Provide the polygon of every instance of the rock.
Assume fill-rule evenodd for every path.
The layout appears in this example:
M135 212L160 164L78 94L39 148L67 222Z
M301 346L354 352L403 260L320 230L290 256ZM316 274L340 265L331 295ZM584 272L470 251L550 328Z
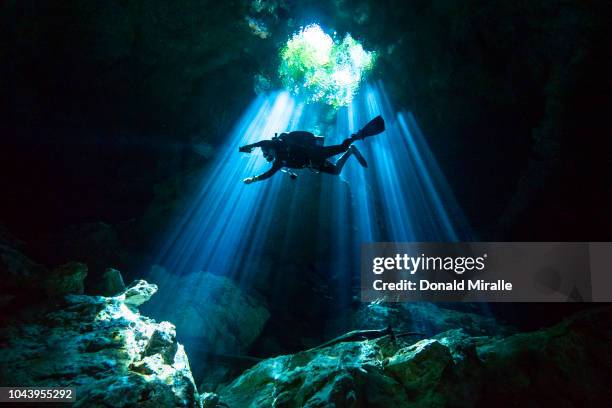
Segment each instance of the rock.
M102 293L100 294L107 296L113 296L125 291L126 288L120 271L112 268L107 268L103 274L101 287L100 289Z
M124 298L124 303L130 307L137 307L148 301L157 291L157 285L149 283L143 280L136 280L129 286L121 296Z
M87 275L88 268L85 264L77 262L68 262L50 271L43 266L33 261L13 245L21 245L15 239L0 237L0 275L3 284L0 293L4 303L9 299L30 297L26 300L31 301L31 297L40 294L53 298L61 297L70 294L82 294L84 290L84 280Z
M114 226L101 222L93 222L70 225L55 233L41 236L32 242L33 257L48 265L58 265L76 259L87 264L89 268L89 272L94 278L97 282L108 265L124 265L125 257L125 248L120 245L119 236Z
M70 294L82 294L84 290L84 280L87 275L87 265L77 262L69 262L50 271L33 261L18 250L6 244L0 242L0 277L3 282L1 295L5 298L27 296L40 292L52 298L64 296Z
M182 336L189 338L197 338L204 341L211 348L218 352L231 353L244 352L253 341L257 338L269 316L268 312L261 302L247 294L230 279L225 277L203 272L182 276L172 276L161 267L155 267L152 272L151 279L160 283L160 288L166 293L194 293L194 295L176 299L171 308L163 309L163 316L174 322ZM160 305L161 310L166 305Z
M415 331L430 335L460 328L470 335L485 335L508 334L514 332L513 328L491 317L484 316L478 313L473 313L446 308L434 303L424 302L404 303L372 302L370 303L360 303L351 314L348 330L363 329L381 329L391 326L396 332L407 331ZM331 320L331 328L342 327L342 320ZM327 336L332 337L338 335L331 329Z
M246 293L229 278L203 272L180 276L173 276L162 267L154 267L150 276L151 281L158 282L163 293L189 293L189 296L175 296L171 302L158 302L145 305L145 310L151 315L170 320L175 324L190 353L192 361L198 361L195 377L202 379L201 389L214 390L219 383L231 379L232 369L226 365L208 364L210 354L222 354L237 355L246 354L249 346L257 339L270 315L261 302ZM240 371L232 374L238 375Z
M417 302L413 303L401 303L401 315L410 317L413 329L431 334L434 334L460 328L468 334L476 336L485 335L508 334L514 332L514 328L497 320L491 316L485 316L481 313L475 313L453 309L441 306L435 303L423 302Z
M206 392L202 394L200 398L201 398L202 408L217 408L218 405L220 400L218 395L214 393L210 393Z
M115 297L68 295L59 309L31 314L29 320L20 320L19 315L8 326L0 328L0 338L3 346L0 350L0 383L6 386L59 386L76 388L76 407L123 407L132 406L155 407L197 407L201 405L183 346L176 342L174 326L168 322L158 323L140 314L133 306L141 303L155 292L155 286L143 281L138 281L124 293ZM127 304L128 298L133 303Z
M84 280L87 275L87 265L77 262L69 262L50 271L46 268L32 260L13 245L20 245L18 241L0 236L0 282L0 308L9 308L14 312L19 309L35 303L43 303L49 299L57 299L69 294L82 294L84 290Z
M282 356L266 360L248 370L226 387L220 388L219 393L222 401L233 407L257 406L256 407L272 406L273 400L282 402L279 406L295 407L304 406L351 406L350 402L362 398L367 383L373 393L382 391L373 383L383 383L385 390L381 393L392 406L400 406L401 400L404 394L399 383L384 373L383 361L385 357L378 342L372 341L340 343L327 348L302 352L294 355ZM395 394L387 393L388 389L394 389Z
M387 360L386 367L386 371L392 376L400 381L410 391L416 394L421 390L426 390L434 388L439 382L443 372L448 365L452 362L452 358L449 349L438 341L434 339L425 339L399 351Z
M478 356L482 362L486 380L486 392L482 398L486 405L501 400L510 405L525 405L527 400L532 401L532 406L606 406L612 398L612 391L609 387L612 369L612 353L609 346L612 340L612 308L607 307L578 313L549 328L502 338L493 338L488 341L479 338L477 348Z
M161 322L151 336L145 348L144 353L145 356L160 355L165 363L169 364L173 361L178 348L178 344L176 341L176 334L175 327L171 324L167 322Z
M359 342L341 343L332 346L264 360L218 391L221 401L232 407L264 407L271 406L294 407L441 407L445 406L472 407L504 405L509 406L606 406L612 396L609 386L612 358L609 344L612 339L612 307L577 314L550 328L507 336L472 336L460 329L450 330L410 345L387 338Z
M33 261L14 246L17 242L8 238L4 238L0 243L0 279L2 279L2 294L15 294L33 289L41 289L41 284L42 278L48 274L47 269L41 265Z
M69 262L54 269L44 280L44 290L49 297L59 297L71 294L84 294L84 280L87 275L88 268L85 264L78 262Z

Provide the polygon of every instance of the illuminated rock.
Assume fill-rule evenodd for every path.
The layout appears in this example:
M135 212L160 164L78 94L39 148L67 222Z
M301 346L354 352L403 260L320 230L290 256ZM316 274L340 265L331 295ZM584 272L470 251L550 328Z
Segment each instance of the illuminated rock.
M183 346L177 343L174 326L168 322L158 323L138 313L134 306L147 300L154 292L155 286L142 281L138 281L125 292L115 297L68 295L59 309L26 314L14 323L0 329L3 346L0 350L0 383L6 386L49 386L76 387L77 406L98 407L106 406L121 407L129 406L158 407L196 407L201 405Z
M610 396L608 375L612 367L612 356L609 349L612 307L580 313L550 328L506 337L470 336L458 328L412 344L408 344L386 338L365 341L342 343L265 360L245 372L231 383L219 391L221 401L233 407L262 406L311 407L349 407L362 406L386 408L390 407L497 406L606 406Z
M157 291L157 286L149 283L143 280L137 280L130 285L121 296L124 300L125 304L132 307L137 307L149 300Z
M243 355L248 353L248 349L261 333L270 314L262 302L244 291L230 278L209 273L201 272L178 276L171 274L162 267L157 266L152 268L150 279L159 284L161 296L144 307L147 313L172 321L184 342L194 364L194 375L201 380L200 386L204 390L214 390L217 384L232 379L231 368L226 365L207 364L211 354ZM171 302L166 300L163 296L172 296ZM189 294L189 296L175 296L175 294ZM237 375L239 371L232 374Z
M260 301L246 293L229 278L205 272L195 273L183 276L175 276L170 274L161 267L154 267L151 274L151 279L159 283L162 294L185 293L193 294L177 299L167 309L162 305L162 314L174 323L183 337L193 339L200 339L209 350L226 353L243 353L259 335L270 315L268 311Z

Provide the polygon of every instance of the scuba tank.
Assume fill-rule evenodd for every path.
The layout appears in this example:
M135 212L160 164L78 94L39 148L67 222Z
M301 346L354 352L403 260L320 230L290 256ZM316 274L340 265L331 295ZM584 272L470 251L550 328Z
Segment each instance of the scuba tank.
M288 145L303 148L308 148L318 146L323 146L324 141L324 137L316 136L313 133L305 131L291 131L293 132L283 133L280 135L274 137L284 142Z
M294 131L290 132L282 133L273 138L281 141L292 147L307 148L323 146L325 137L319 136L315 136L313 133L305 131ZM385 130L385 123L383 118L379 115L366 124L363 128L356 133L355 136L360 139L364 139L366 137L377 135Z

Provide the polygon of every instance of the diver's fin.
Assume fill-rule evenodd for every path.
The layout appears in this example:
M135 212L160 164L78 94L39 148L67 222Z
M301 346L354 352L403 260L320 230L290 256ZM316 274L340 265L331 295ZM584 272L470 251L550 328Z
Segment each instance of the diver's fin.
M368 166L366 159L363 156L355 146L351 146L350 148L352 153L353 153L361 165L362 167L367 168Z
M357 134L360 139L362 139L369 136L373 136L379 134L385 130L385 123L383 118L379 115L366 124Z

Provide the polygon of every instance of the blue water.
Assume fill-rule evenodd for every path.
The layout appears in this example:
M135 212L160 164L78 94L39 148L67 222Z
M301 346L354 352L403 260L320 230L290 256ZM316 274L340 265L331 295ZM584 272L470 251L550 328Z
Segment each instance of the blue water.
M315 105L305 105L286 92L280 91L258 96L245 111L207 169L201 174L201 182L188 207L182 211L161 250L157 262L170 273L149 277L161 286L162 301L157 302L159 311L174 309L190 301L184 297L199 296L207 285L205 279L190 279L188 288L180 287L182 281L171 276L208 272L229 277L246 289L264 269L274 269L274 257L291 256L299 269L301 262L314 262L312 269L324 269L333 283L330 289L338 309L346 310L359 280L359 248L362 242L389 241L454 241L471 239L468 226L414 116L408 112L396 112L388 98L381 82L365 85L350 106L338 110L330 125L324 119L326 111ZM246 185L240 180L264 171L270 166L257 149L251 154L238 153L238 146L273 137L275 133L294 130L307 130L326 133L325 145L339 143L379 114L386 120L386 132L355 144L368 161L369 167L364 170L354 158L349 159L340 177L298 170L298 180L292 182L286 174L278 173L268 180ZM302 239L314 239L317 245L312 245ZM273 260L264 264L262 259Z

